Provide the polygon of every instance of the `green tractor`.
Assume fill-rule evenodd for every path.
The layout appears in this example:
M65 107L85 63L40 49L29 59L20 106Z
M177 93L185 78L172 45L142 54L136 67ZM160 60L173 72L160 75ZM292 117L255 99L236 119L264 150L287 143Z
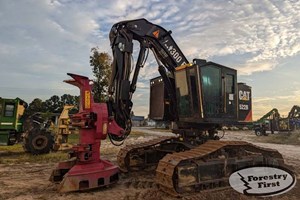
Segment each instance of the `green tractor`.
M5 99L0 97L0 145L12 145L21 140L21 135L23 132L23 116L25 109L27 106L26 102L18 98L14 99Z

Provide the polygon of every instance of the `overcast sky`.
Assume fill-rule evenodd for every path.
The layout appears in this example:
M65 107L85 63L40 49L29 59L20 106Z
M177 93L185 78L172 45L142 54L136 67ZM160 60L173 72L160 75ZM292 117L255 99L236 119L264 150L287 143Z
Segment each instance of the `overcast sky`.
M238 70L238 82L245 82L252 87L253 95L253 110L254 118L261 116L273 108L277 107L281 114L286 115L293 105L300 105L300 1L296 0L285 1L259 0L246 1L238 0L223 1L183 0L179 1L169 0L121 0L117 1L111 0L51 0L0 0L0 96L8 98L20 97L30 103L36 97L46 100L53 95L61 95L65 93L78 94L78 89L61 81L67 78L66 72L76 73L91 77L92 73L89 64L90 48L98 46L101 51L111 53L108 34L112 25L118 21L140 18L145 18L152 22L156 23L173 32L173 37L188 59L200 58L216 62ZM134 96L134 114L147 116L148 112L149 90L149 79L158 75L153 58L150 56L146 65L141 71L137 91Z

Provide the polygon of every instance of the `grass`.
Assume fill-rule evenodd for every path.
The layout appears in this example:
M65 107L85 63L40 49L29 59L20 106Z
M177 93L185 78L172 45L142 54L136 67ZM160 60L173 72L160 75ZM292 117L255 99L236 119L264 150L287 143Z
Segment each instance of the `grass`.
M274 134L270 134L267 136L263 136L257 137L255 138L255 142L271 143L282 144L296 145L300 145L300 132L295 132L291 133L284 133Z
M0 152L4 151L4 152L8 151L6 152L13 152L11 153L15 152L19 152L23 150L22 145L20 144L15 144L17 145L7 146L0 146Z
M37 155L32 155L29 153L24 152L22 145L23 144L14 144L16 145L8 146L0 146L0 164L11 164L32 163L50 163L57 162L68 159L68 150L63 151L51 152L49 154ZM71 144L78 144L79 140L79 135L77 134L73 134L68 136L68 143ZM135 131L131 131L129 138L130 137L137 138L141 136L146 136L147 134L141 132ZM109 154L107 155L114 153L114 154L118 152L118 148L110 148L112 149L107 149L106 148L104 152L101 153L105 154ZM108 137L107 138L109 141Z
M68 159L68 150L64 151L50 152L49 154L37 155L32 155L29 153L24 152L22 145L23 144L14 144L16 145L8 146L0 146L0 164L11 164L32 163L42 163L57 162ZM79 140L79 135L77 134L71 134L73 135L69 135L68 142L69 140L69 144L77 144Z
M0 146L0 164L11 164L32 163L43 163L56 162L67 159L68 157L67 153L62 151L54 152L48 153L50 154L36 155L32 155L29 153L24 152L23 148L21 144L15 144L17 145L9 146Z
M79 143L79 134L72 134L68 136L68 143L71 144L75 144Z

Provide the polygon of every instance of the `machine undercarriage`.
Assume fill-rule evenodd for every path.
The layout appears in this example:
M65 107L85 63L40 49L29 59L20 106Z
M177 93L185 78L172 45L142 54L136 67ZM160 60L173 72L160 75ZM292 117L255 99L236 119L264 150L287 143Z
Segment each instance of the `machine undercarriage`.
M126 172L156 169L156 182L162 190L174 196L180 196L191 193L209 189L219 189L229 187L229 178L230 174L245 167L262 165L271 166L284 166L284 161L282 156L278 151L270 149L259 147L247 142L239 141L229 141L211 140L203 141L203 144L192 145L189 143L185 143L181 137L160 137L141 144L126 146L119 151L118 158L118 163L121 171Z

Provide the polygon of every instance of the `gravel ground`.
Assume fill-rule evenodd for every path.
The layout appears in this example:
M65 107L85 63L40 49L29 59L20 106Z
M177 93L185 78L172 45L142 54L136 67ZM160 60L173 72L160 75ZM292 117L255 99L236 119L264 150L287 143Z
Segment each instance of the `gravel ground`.
M86 192L77 192L62 194L58 193L56 189L57 185L53 184L48 181L51 171L56 165L56 163L36 164L38 163L26 163L22 164L0 164L0 200L9 199L31 200L32 199L50 199L54 200L59 199L75 200L90 199L112 200L116 199L121 200L139 199L148 200L160 200L164 199L171 200L179 199L170 196L158 188L154 181L155 172L151 171L144 171L127 174L121 174L120 181L116 184L112 186ZM299 175L300 169L300 146L288 145L283 145L257 142L257 137L250 131L227 131L222 140L241 140L251 142L257 145L278 150L284 157L286 163L293 166ZM210 192L207 191L180 198L183 199L263 199L261 198L249 197L238 193L231 189ZM134 128L133 131L143 132L145 136L133 137L128 138L125 144L131 144L140 143L154 138L159 136L173 135L165 131L154 130L150 128ZM104 157L116 163L116 155L120 148L113 145L108 141L102 142L101 151L104 152ZM298 184L289 192L279 196L265 198L267 199L300 199L300 187L298 179Z

